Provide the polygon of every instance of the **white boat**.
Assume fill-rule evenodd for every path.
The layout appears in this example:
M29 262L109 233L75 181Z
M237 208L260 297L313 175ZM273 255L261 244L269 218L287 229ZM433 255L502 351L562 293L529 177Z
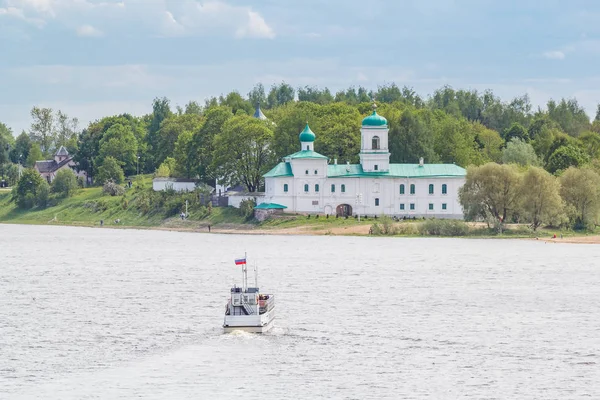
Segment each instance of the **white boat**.
M255 287L248 287L246 256L245 258L236 260L236 265L242 265L243 277L243 283L242 287L233 286L230 291L230 298L226 307L223 326L225 332L231 332L235 330L240 330L255 333L263 333L271 329L274 323L275 313L275 299L273 294L261 294L259 290L258 283L257 268L254 266L255 278Z

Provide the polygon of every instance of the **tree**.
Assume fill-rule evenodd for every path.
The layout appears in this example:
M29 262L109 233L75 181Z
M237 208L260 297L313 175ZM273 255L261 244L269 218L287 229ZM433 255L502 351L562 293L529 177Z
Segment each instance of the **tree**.
M156 176L159 177L168 177L173 176L176 166L176 160L170 157L167 157L159 167L156 172Z
M42 152L40 149L39 144L35 143L34 143L29 150L29 153L26 160L25 165L30 168L34 167L36 162L44 159Z
M111 180L117 183L122 183L124 180L124 176L123 171L119 163L115 158L109 156L103 159L102 163L98 169L97 178L97 183L103 184L108 181Z
M196 115L202 115L203 110L201 105L195 101L191 101L186 104L184 114L191 115L189 114Z
M19 208L27 209L36 206L45 206L47 198L48 183L41 176L38 172L30 168L28 168L23 170L21 177L12 191L12 200L16 203Z
M208 183L215 178L213 171L210 168L214 155L213 145L214 139L223 129L224 124L234 116L228 107L220 106L216 106L207 110L204 116L205 120L201 128L193 134L191 145L192 147L189 154L194 156L187 161L196 165L196 173L202 181Z
M561 195L563 199L569 207L571 220L575 228L584 228L590 225L597 216L600 209L600 175L590 169L586 168L578 169L570 166L560 177L561 189Z
M422 156L428 162L436 162L438 158L434 148L435 144L435 135L436 133L428 123L429 111L423 110L414 111L410 109L405 109L400 115L400 119L390 118L389 146L391 154L390 162L401 163L417 163Z
M251 193L258 190L261 184L263 174L274 165L275 161L270 146L273 136L269 123L247 116L236 116L226 122L221 133L215 137L213 167L218 175L225 182L229 184L243 183Z
M593 159L600 157L600 133L589 131L584 133L580 137L580 139L588 156Z
M548 101L547 105L549 118L558 123L564 132L574 137L578 137L583 131L589 130L590 126L590 120L586 113L584 108L579 105L576 99L565 100L564 97L558 104L553 100Z
M23 131L17 138L14 145L9 154L12 163L24 165L28 157L31 146L31 142L28 135Z
M509 129L504 133L504 139L507 143L516 138L521 140L526 141L529 139L528 134L526 130L521 124L517 123L513 123Z
M260 105L267 106L267 100L264 87L262 83L257 83L254 87L248 94L248 100L252 106L257 107L255 106Z
M505 165L511 163L523 166L535 166L539 165L539 161L534 149L531 144L527 143L521 139L515 138L510 141L502 152L502 161Z
M199 163L198 153L192 144L193 136L192 132L188 131L184 131L179 136L175 144L174 157L176 162L175 165L175 175L187 178L191 178L195 175L195 170Z
M543 224L559 220L562 213L562 200L560 196L560 185L557 178L541 168L535 167L530 167L525 173L523 179L520 195L523 215L531 224L534 231Z
M547 164L547 170L552 173L564 170L572 166L577 167L581 166L589 162L589 157L577 146L570 144L568 145L559 147L550 157Z
M499 165L495 163L489 163L484 165L476 167L472 166L467 169L466 182L459 192L459 200L465 211L466 218L471 219L475 219L481 217L487 220L490 216L496 222L505 223L518 209L519 204L518 202L521 186L521 178L515 166L513 165Z
M158 135L157 141L159 145L155 152L155 159L158 164L160 164L168 157L172 157L175 149L175 144L182 133L186 131L193 133L197 132L201 129L203 122L203 118L196 114L185 114L181 116L172 116L162 122Z
M58 148L61 146L67 147L73 138L77 137L78 122L78 118L70 118L64 113L60 110L58 110L56 120L57 118L56 139L55 147Z
M45 108L33 107L30 114L33 120L30 129L30 138L32 142L37 143L44 156L50 156L55 145L56 141L56 133L54 123L54 116L52 108Z
M153 109L152 118L149 125L147 138L150 151L154 154L157 152L159 144L158 139L158 132L163 121L172 116L173 114L170 108L170 100L165 97L161 98L155 98L153 102ZM157 164L157 160L152 158L147 158L147 168L153 171Z
M99 164L103 164L103 160L107 157L111 157L116 160L128 175L136 173L137 165L137 149L138 151L137 141L130 126L117 123L109 128L104 134L99 142L99 153L95 163Z
M12 130L2 123L0 123L0 164L9 163L9 153L14 143L14 139L12 134Z
M289 84L282 82L281 84L272 86L267 99L267 104L268 108L272 108L286 104L293 101L295 97L295 92L293 88Z
M78 189L77 177L71 169L65 168L58 171L54 180L51 185L51 192L56 194L57 196L66 198L71 196L75 194Z
M502 153L501 149L504 143L504 141L496 131L489 129L479 123L475 123L474 128L476 133L475 140L479 146L479 150L483 155L484 160L488 162L490 161L497 162L501 162Z
M321 90L316 87L306 86L303 88L298 88L298 101L307 101L323 105L323 104L327 104L332 103L334 99L328 88Z

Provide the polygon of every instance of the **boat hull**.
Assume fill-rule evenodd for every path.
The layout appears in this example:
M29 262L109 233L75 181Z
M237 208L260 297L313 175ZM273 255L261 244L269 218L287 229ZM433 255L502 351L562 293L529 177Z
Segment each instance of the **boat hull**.
M225 332L228 333L235 331L241 331L253 333L264 333L271 329L274 325L275 313L274 309L258 316L254 315L244 316L232 316L226 315L223 327Z

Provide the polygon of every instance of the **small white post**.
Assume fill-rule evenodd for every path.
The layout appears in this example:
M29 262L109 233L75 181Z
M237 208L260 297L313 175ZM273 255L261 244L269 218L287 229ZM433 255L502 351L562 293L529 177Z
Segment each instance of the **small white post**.
M185 213L187 218L188 214L188 201L187 199L185 205L186 209L185 207L186 211Z

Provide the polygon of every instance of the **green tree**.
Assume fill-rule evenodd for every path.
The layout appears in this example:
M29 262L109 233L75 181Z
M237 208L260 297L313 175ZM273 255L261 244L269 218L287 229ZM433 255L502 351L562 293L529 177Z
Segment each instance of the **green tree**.
M229 93L226 97L221 99L220 104L229 107L232 111L234 115L240 113L250 115L254 112L255 106L251 104L248 100L245 100L238 92L234 91Z
M584 133L579 137L588 156L593 159L596 158L600 158L600 133L589 131Z
M155 159L158 164L160 164L168 157L172 157L174 153L176 143L179 137L182 133L187 131L193 133L199 132L203 124L203 118L196 114L185 114L181 116L172 116L165 120L164 120L158 133L158 141L159 145L155 152Z
M78 188L77 178L75 174L71 169L66 168L58 171L54 180L51 185L51 192L56 194L57 196L66 198L70 197L76 193L79 187Z
M31 142L28 136L25 132L22 132L17 138L14 145L9 154L11 162L18 164L24 165L28 157L31 145Z
M205 120L200 130L194 132L191 144L192 148L190 150L194 156L187 161L196 164L196 173L204 183L210 183L215 177L213 172L210 168L213 161L214 153L214 146L213 148L214 139L223 129L224 124L234 116L228 107L220 106L209 108L205 113Z
M590 120L583 107L579 105L576 99L570 99L568 100L562 99L558 104L553 100L548 101L547 105L549 118L558 123L564 132L565 132L572 136L577 137L584 131L589 130L590 126Z
M477 123L473 126L476 133L475 140L479 147L479 149L483 156L484 161L500 162L502 157L502 146L505 144L498 132L487 128L481 124Z
M507 143L514 139L519 139L523 141L528 141L529 137L527 131L521 124L517 123L513 123L509 129L504 133L504 139Z
M29 153L25 162L25 165L30 168L34 168L36 161L40 161L44 159L42 152L38 144L34 143L29 150Z
M202 106L198 103L195 101L191 101L186 104L184 113L188 115L202 115L203 111Z
M592 170L587 168L578 169L570 166L560 177L561 189L561 195L563 199L570 208L570 213L571 221L576 228L584 228L590 226L592 222L596 219L600 210L600 175Z
M170 100L165 97L161 98L155 98L153 101L153 111L149 125L147 139L150 151L152 155L156 155L159 147L159 141L158 134L162 122L173 115L170 106ZM146 157L146 170L154 170L158 164L157 159L150 157Z
M31 168L27 168L23 170L21 177L12 191L12 200L16 203L19 208L29 209L35 206L45 206L47 198L48 183L41 176L38 172Z
M168 156L158 168L156 172L156 176L161 177L168 177L173 176L174 173L176 168L176 162L174 158L169 157Z
M218 175L225 182L229 184L241 183L245 185L250 192L255 192L260 188L263 174L267 172L276 162L270 149L273 133L268 122L263 121L247 116L236 116L226 122L221 133L215 137L213 167Z
M179 136L175 144L174 157L176 162L175 167L175 175L191 179L195 174L195 172L199 164L199 155L198 153L192 144L193 140L193 134L189 131L184 131Z
M323 105L331 103L335 100L328 88L321 90L316 87L306 86L303 88L298 88L298 100L311 102Z
M248 100L252 106L257 107L255 106L260 105L267 106L267 99L264 87L262 83L257 83L254 87L248 94Z
M391 154L390 161L397 163L417 163L422 156L429 163L436 162L438 158L434 148L435 144L435 133L427 121L429 115L427 110L414 111L410 109L405 109L400 115L399 119L388 121L390 125L389 138L389 146Z
M520 201L522 205L522 213L526 220L530 222L534 231L543 224L559 221L563 211L562 200L560 196L560 185L557 178L541 168L535 167L530 167L524 174L520 195Z
M33 107L30 114L33 121L30 128L30 138L32 142L37 143L44 156L51 156L51 154L56 142L56 132L54 124L55 122L53 111L51 108L45 108Z
M467 219L483 218L487 220L491 217L495 222L505 223L514 213L519 211L519 196L521 188L521 177L514 165L499 165L495 163L490 163L480 166L472 166L467 169L466 182L459 191L459 200L465 211L465 215Z
M267 104L268 108L272 108L286 104L293 101L295 97L295 92L293 88L289 84L282 82L281 84L272 86L267 99Z
M564 170L572 166L577 167L582 166L589 162L589 157L577 146L570 144L569 145L560 147L550 156L547 165L547 170L552 173Z
M10 151L14 145L14 139L12 134L12 130L2 123L0 123L0 164L9 163L9 155Z
M103 164L103 160L108 157L115 159L128 175L135 174L137 167L137 152L138 148L135 136L130 126L117 123L109 128L103 135L99 142L99 153L95 163L99 164Z
M514 138L507 144L505 149L502 152L502 162L505 164L517 164L523 166L535 166L539 165L539 160L532 145L518 138Z
M114 157L108 156L103 159L97 173L96 178L97 183L104 185L103 184L108 181L111 180L117 183L122 183L124 180L124 176L123 171L118 161Z
M77 137L78 123L78 118L69 118L67 114L64 113L59 109L56 116L57 127L56 128L56 140L55 147L58 148L61 146L67 147L72 140L72 139Z

